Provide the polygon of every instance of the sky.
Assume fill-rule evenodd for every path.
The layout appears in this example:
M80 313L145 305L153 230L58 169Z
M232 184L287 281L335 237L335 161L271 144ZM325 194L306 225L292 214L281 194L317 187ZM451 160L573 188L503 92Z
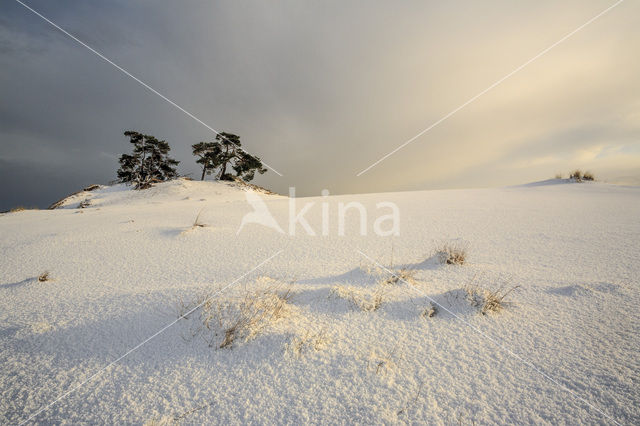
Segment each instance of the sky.
M312 2L121 0L23 0L24 2L216 130L240 134L244 148L283 175L270 171L253 182L285 195L293 185L298 196L318 195L326 188L331 194L503 186L547 179L576 168L592 171L600 181L640 185L640 30L640 1L626 0L474 100L418 138L357 177L360 172L507 75L609 7L616 0L522 1L332 1ZM182 174L200 178L190 145L215 139L212 131L150 91L13 0L0 2L0 211L20 205L41 208L89 184L115 180L119 156L131 149L122 132L133 129L169 141Z

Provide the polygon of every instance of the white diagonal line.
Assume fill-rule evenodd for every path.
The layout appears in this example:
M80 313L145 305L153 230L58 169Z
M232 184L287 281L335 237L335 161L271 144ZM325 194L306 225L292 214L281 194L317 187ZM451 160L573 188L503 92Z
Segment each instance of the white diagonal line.
M530 59L516 68L512 71L447 114L384 156L369 166L356 174L357 178L372 168L420 137L446 120L500 84L566 40L584 28L622 3L625 0L619 0L566 35L534 56Z
M518 360L524 363L553 383L571 394L616 424L620 425L620 423L599 408L588 401L577 393L561 383L540 369L530 361L514 352L500 342L496 339L485 333L441 304L436 301L427 294L409 283L404 279L367 255L360 250L356 249L359 254L385 271L396 277L401 281L424 296L430 301L473 329L476 332Z
M216 134L221 136L221 133L214 128L203 121L196 116L161 93L137 77L133 75L125 69L108 58L98 51L82 41L49 19L20 0L14 0L18 3L45 21L64 34L84 47L126 75L182 112L191 118ZM283 175L265 162L261 161L264 165L278 175L282 177ZM241 151L248 152L240 147L238 147ZM222 139L226 139L223 135Z
M107 369L120 361L165 331L169 328L201 307L208 300L218 295L228 288L230 287L281 253L284 250L280 250L256 266L233 281L187 312L181 315L175 320L165 326L158 331L141 342L107 365L91 375L91 376L74 387L64 393L47 405L41 408L24 421L19 424L21 426L28 422L42 412L48 409L67 396L80 388L101 374Z

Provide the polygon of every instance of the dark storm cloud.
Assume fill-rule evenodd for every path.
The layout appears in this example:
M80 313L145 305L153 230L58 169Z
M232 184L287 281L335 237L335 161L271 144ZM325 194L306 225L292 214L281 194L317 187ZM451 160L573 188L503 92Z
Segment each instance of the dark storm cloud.
M86 179L86 174L67 168L61 168L40 163L16 161L8 162L0 159L0 178L3 183L0 187L0 197L2 204L0 211L4 211L20 206L28 208L38 207L43 208L72 192L82 189L78 183Z
M299 194L313 195L328 187L332 193L507 184L538 178L572 167L620 168L618 175L632 174L640 163L638 145L638 57L639 30L633 17L639 5L627 2L448 121L358 179L355 174L610 4L604 1L472 2L321 2L79 1L30 1L27 3L215 128L240 134L247 149L284 174L283 179L270 171L256 182L285 194L289 185L296 185ZM189 145L215 137L211 132L11 0L0 4L0 154L3 184L0 211L17 204L46 206L63 194L93 182L105 183L115 178L117 156L129 149L122 131L136 129L170 141L182 173L197 173Z

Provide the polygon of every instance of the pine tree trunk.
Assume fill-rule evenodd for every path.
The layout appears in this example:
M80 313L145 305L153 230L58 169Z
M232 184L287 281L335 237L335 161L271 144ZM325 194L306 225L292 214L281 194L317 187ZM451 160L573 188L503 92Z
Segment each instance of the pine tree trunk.
M201 179L201 181L203 181L205 177L206 169L207 171L206 167L203 167Z
M140 175L138 184L140 185L145 179L145 172L144 168L146 157L146 146L144 145L144 141L141 143L143 143L142 148L143 148L141 160L140 171Z

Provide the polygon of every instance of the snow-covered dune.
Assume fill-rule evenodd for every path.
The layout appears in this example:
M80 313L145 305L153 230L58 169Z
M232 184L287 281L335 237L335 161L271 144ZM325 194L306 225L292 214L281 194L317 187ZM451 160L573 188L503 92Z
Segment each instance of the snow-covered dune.
M227 183L178 180L137 192L123 186L103 187L74 195L55 210L0 214L0 423L204 423L453 424L515 423L520 424L640 424L640 188L593 183L533 185L493 189L429 191L297 198L294 213L313 202L305 215L314 236L297 223L294 236L289 230L290 198L276 195L258 194L283 231L249 222L238 232L243 217L254 210L245 197L249 189ZM399 236L379 236L374 231L374 220L389 212L378 203L396 204L399 212ZM345 236L338 234L340 204L358 201L367 214L366 235L361 235L357 209L346 213ZM447 244L467 248L465 265L443 264L437 250ZM481 313L486 292L504 293L511 290L501 311ZM44 271L50 272L48 281L37 280ZM177 320L202 302L204 306Z

